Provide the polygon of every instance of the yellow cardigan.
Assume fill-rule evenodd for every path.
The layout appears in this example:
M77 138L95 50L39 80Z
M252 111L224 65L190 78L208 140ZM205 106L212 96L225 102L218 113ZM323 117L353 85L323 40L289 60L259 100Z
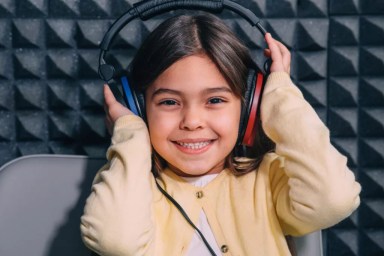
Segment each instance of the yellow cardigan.
M330 143L329 132L286 73L276 72L268 77L261 108L262 112L263 127L266 133L276 144L276 152L265 155L258 170L239 177L235 176L227 170L223 170L212 182L201 188L192 186L169 170L164 170L161 174L161 184L168 192L184 209L195 224L198 219L200 211L204 210L219 247L226 246L227 252L223 255L259 255L263 256L290 255L284 235L302 235L334 225L352 213L360 203L359 194L361 189L352 172L347 168L346 159ZM119 118L115 125L112 143L107 153L109 163L99 171L92 187L92 192L87 200L81 222L82 238L88 247L101 255L116 256L134 255L179 256L185 253L190 243L194 231L177 210L161 193L156 186L151 171L151 148L146 124L138 117L131 115Z

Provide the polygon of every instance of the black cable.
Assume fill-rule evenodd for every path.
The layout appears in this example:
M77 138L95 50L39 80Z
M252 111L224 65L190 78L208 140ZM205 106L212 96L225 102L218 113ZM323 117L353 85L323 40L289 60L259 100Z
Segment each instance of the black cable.
M170 196L159 184L155 176L155 181L158 188L165 197L172 202L186 220L198 233L202 239L207 248L210 252L212 256L216 256L215 252L213 250L202 233L194 224L190 219L184 210L175 200L175 199Z

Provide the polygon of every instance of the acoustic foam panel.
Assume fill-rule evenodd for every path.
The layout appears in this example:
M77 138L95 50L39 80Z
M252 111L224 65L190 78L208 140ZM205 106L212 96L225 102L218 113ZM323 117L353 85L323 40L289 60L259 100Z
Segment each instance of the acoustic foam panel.
M323 232L326 255L384 255L384 3L379 0L239 0L238 2L251 9L262 19L266 27L277 38L283 41L292 52L292 78L307 99L330 129L332 143L348 157L348 164L363 187L360 208L343 222ZM102 83L97 76L98 46L104 34L115 19L132 6L135 1L125 0L1 0L0 5L0 165L20 156L32 154L78 154L103 157L110 140L104 123ZM126 68L143 39L166 15L144 22L134 21L118 35L109 59L121 68ZM263 65L262 49L265 45L259 33L236 15L228 11L220 15L246 43L257 63Z

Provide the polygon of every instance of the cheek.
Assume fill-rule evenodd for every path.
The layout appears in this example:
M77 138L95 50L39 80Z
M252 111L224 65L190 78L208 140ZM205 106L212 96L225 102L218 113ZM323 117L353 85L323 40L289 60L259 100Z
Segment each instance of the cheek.
M169 136L169 135L173 130L175 126L175 120L169 116L165 116L156 114L152 112L153 113L147 113L147 116L148 126L151 142L156 149L156 145L163 143Z
M222 133L221 134L226 136L231 140L236 141L238 134L240 119L240 104L238 107L236 106L232 108L231 107L231 111L227 111L225 114L215 115L215 117L214 121L212 125L218 133Z

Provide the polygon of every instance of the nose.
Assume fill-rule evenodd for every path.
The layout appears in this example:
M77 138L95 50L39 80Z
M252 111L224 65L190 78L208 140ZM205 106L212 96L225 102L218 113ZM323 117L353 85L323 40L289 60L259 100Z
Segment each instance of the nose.
M204 127L204 116L203 111L202 111L195 107L190 106L185 108L182 112L182 116L180 124L180 129L185 130L195 130L200 129Z

